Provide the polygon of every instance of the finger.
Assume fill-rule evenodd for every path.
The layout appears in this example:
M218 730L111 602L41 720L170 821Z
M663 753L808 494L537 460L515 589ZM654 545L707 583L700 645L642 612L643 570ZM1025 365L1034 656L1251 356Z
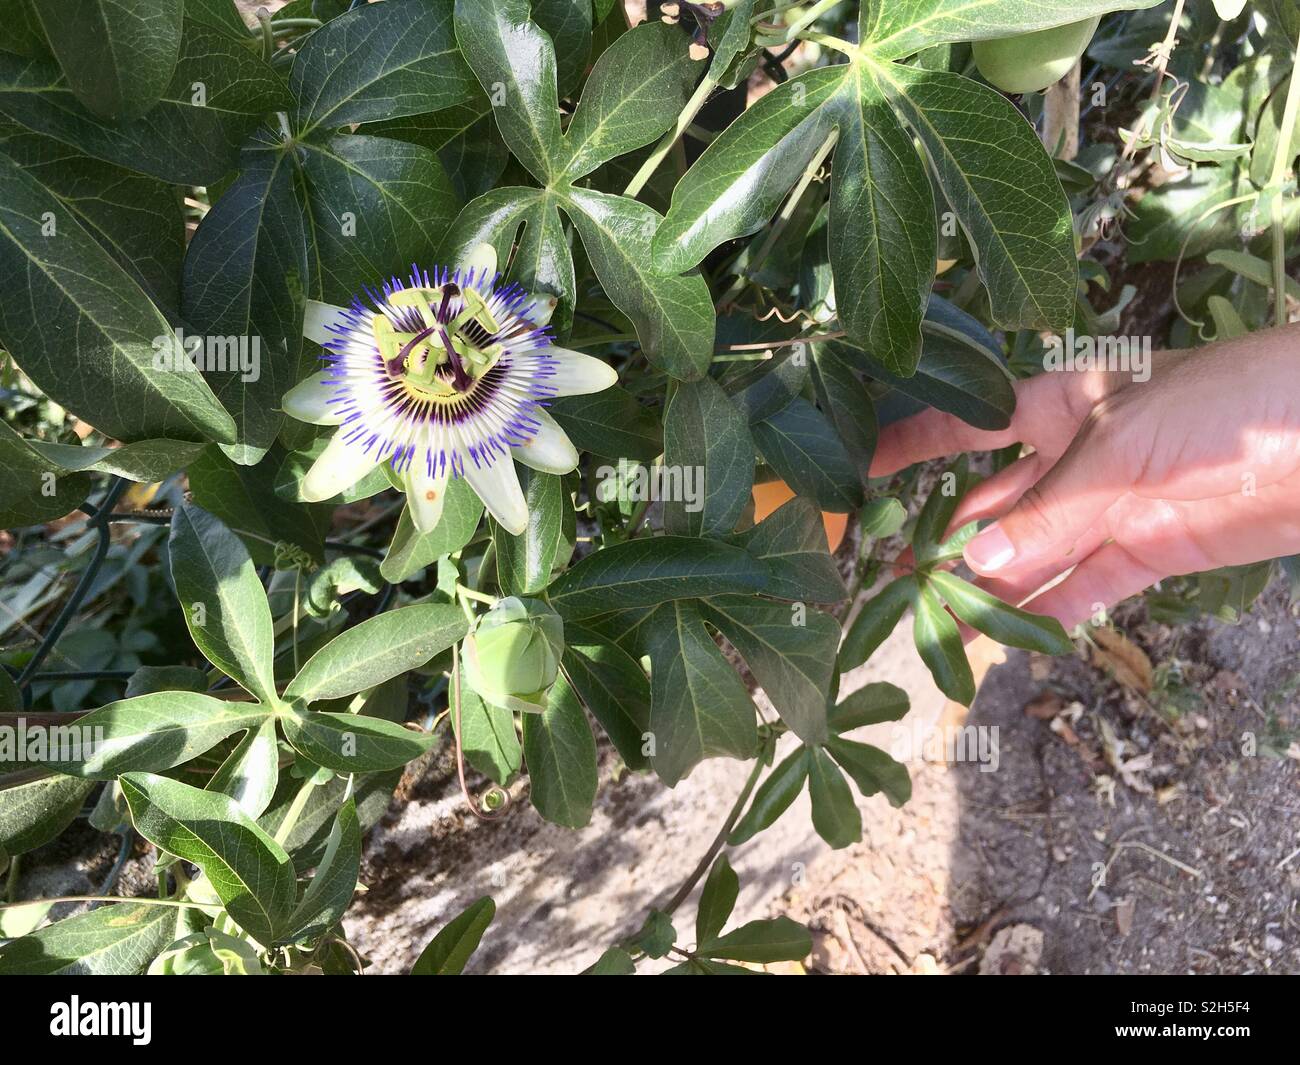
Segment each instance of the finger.
M1075 545L1118 499L1126 495L1139 476L1144 454L1139 446L1127 446L1122 434L1114 431L1109 417L1091 417L1065 453L1036 483L1026 490L1009 512L975 536L966 546L964 555L968 565L979 575L1005 577L1056 562L1062 570L1081 560Z
M1048 373L1015 383L1016 407L1008 427L1003 430L979 430L954 416L931 409L882 427L869 472L872 477L884 476L915 463L964 451L988 451L1023 441L1051 455L1061 455L1095 403L1114 385L1096 373Z
M971 522L1000 517L1013 507L1022 495L1050 469L1053 461L1039 452L1035 452L1017 460L989 478L978 483L963 496L955 509L944 538Z
M1062 581L1028 602L1025 607L1032 612L1052 616L1068 629L1123 600L1144 590L1168 574L1151 567L1114 541L1104 545L1083 561Z

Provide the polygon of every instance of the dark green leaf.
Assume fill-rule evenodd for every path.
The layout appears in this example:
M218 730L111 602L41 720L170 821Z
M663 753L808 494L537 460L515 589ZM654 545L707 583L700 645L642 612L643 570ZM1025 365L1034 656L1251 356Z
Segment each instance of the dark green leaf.
M861 818L848 784L840 770L821 747L809 747L808 752L808 774L813 824L818 834L834 849L842 848L861 839Z
M233 462L219 447L209 447L188 468L190 488L196 502L218 518L240 537L256 565L270 565L276 561L276 545L281 541L301 549L317 562L324 561L324 537L332 510L328 504L304 504L289 502L276 494L276 482L286 454L277 444L254 467Z
M977 251L977 268L988 291L993 320L1002 327L1064 330L1073 321L1077 280L1072 214L1058 178L1032 127L1007 99L992 89L956 74L892 64L875 68L881 84L917 134L931 162L943 191ZM899 372L887 359L880 359L890 371Z
M79 101L98 116L117 123L141 117L159 100L171 80L180 49L184 6L183 0L43 0L35 7L49 43Z
M459 975L478 946L484 933L495 915L495 903L489 896L478 899L444 926L426 947L412 968L411 975Z
M940 690L950 698L964 705L969 705L975 695L975 681L965 654L959 630L940 599L930 587L922 586L915 598L914 641L921 656Z
M259 727L268 714L267 709L257 704L220 700L199 693L174 691L154 693L114 702L93 711L67 726L74 744L62 746L60 753L70 757L50 758L47 766L70 776L107 780L124 772L140 770L161 771L186 763L238 731ZM77 751L76 737L93 737L93 742Z
M455 478L448 481L442 517L431 533L421 534L415 528L407 509L403 509L392 541L381 565L381 575L391 583L401 583L437 560L465 546L474 535L483 513L482 502L464 478Z
M888 105L879 85L860 64L853 64L839 104L839 138L835 149L829 220L829 255L835 281L836 308L847 334L893 372L906 377L915 370L921 351L920 322L934 274L936 254L936 222L929 180L908 135Z
M1074 648L1065 630L1055 618L1034 614L1006 603L982 589L947 572L936 570L926 576L960 620L1002 644L1051 655L1071 654Z
M144 905L115 904L68 918L0 946L0 974L12 976L61 975L136 975L176 937L177 922L176 911L169 907Z
M828 742L827 749L844 770L850 775L864 797L883 791L892 806L900 807L907 802L911 795L911 783L907 768L877 747L836 737Z
M696 918L696 940L698 944L716 940L734 909L739 890L739 881L726 856L722 854L715 861L702 888Z
M763 963L802 959L812 952L811 936L806 928L786 916L772 919L752 921L725 935L697 947L698 952L709 957Z
M178 192L162 182L87 156L65 143L15 126L0 130L0 148L64 203L80 225L137 281L165 315L175 313L179 309L181 264L185 249L185 231Z
M361 861L362 833L354 799L350 797L340 807L331 830L324 855L300 902L287 923L288 931L284 938L294 942L306 939L316 939L328 932L343 916L351 902L357 883Z
M797 397L779 413L751 427L755 441L764 459L797 494L807 496L823 511L849 512L861 505L862 495L860 476L841 441L823 414L807 400Z
M650 242L661 219L653 209L629 198L573 187L565 204L593 267L608 297L633 323L646 355L654 365L681 381L701 377L711 364L715 326L714 308L707 284L697 272L665 277L650 270Z
M279 844L247 817L229 797L196 789L180 782L146 773L127 773L120 781L136 830L158 848L197 865L204 871L230 917L263 945L271 945L284 930L295 903L296 888L293 864Z
M674 189L671 209L653 238L653 267L665 274L678 274L698 264L714 248L727 241L757 232L775 210L834 127L830 111L824 105L844 86L846 73L842 66L810 71L790 80L758 99L711 144Z
M539 593L549 585L554 568L568 559L561 556L565 542L565 516L572 508L560 476L528 470L520 473L528 509L528 524L523 533L515 537L492 522L498 581L502 594L524 596Z
M623 948L613 947L605 951L595 963L584 970L580 975L634 975L636 970L630 955Z
M663 452L662 425L653 411L637 402L632 395L620 387L615 386L594 394L560 398L549 406L548 411L563 428L577 449L608 459L626 458L644 461L651 461Z
M455 36L474 73L494 103L494 114L503 138L519 161L544 185L558 176L563 153L559 120L555 50L548 35L529 18L529 0L455 0Z
M451 0L387 0L382 4L364 4L330 21L305 39L292 68L289 86L297 103L297 125L303 136L319 126L332 131L358 123L432 112L464 102L476 93L472 76L455 43Z
M650 143L672 126L684 108L699 72L699 65L688 57L687 43L680 31L659 21L646 22L624 34L605 51L590 74L577 109L566 131L566 147L570 154L565 170L567 180L576 180L595 170L603 163ZM565 52L556 52L563 59Z
M832 731L842 733L867 725L900 720L908 713L909 703L907 693L889 682L875 682L867 685L849 694L829 711L829 724Z
M303 307L308 288L307 240L301 210L295 196L293 164L272 132L261 130L251 140L241 156L241 174L205 214L186 251L182 295L183 313L196 338L204 342L204 365L209 383L237 422L241 444L260 451L273 444L283 418L279 411L282 394L297 382L302 346Z
M619 610L658 605L673 600L732 593L760 592L765 584L766 566L741 549L721 542L690 537L666 536L634 540L606 547L580 561L552 584L549 597L553 607L567 618L582 618Z
M636 770L645 769L648 764L643 748L646 733L650 726L651 695L649 682L640 664L620 647L591 630L571 622L565 625L565 648L563 663L567 678L587 708L600 724L629 768Z
M94 781L59 775L49 775L10 784L0 777L0 849L11 856L22 854L41 846L58 836L78 814L86 797L94 786Z
M718 596L701 604L705 617L720 630L737 649L784 722L804 743L822 743L828 736L826 710L830 681L840 637L840 625L831 615L809 610L802 603L788 604L774 603L751 596Z
M340 135L304 144L303 171L307 180L307 203L313 235L313 264L312 295L325 302L346 304L356 295L360 278L373 285L394 276L407 276L412 265L435 262L434 255L460 207L444 168L432 150L378 136Z
M809 774L810 755L807 748L799 746L795 751L775 767L759 787L748 809L727 838L731 847L740 845L771 825L786 811L802 791Z
M427 603L408 606L386 612L365 620L335 637L307 661L284 691L285 700L299 699L306 703L346 696L375 686L393 677L419 667L463 637L468 627L464 614L455 605Z
M514 715L510 710L486 703L467 684L461 684L460 726L461 745L466 758L474 768L499 785L505 785L521 767L523 754L516 728Z
M261 59L227 32L187 19L184 25L180 56L171 80L158 103L139 119L118 124L102 121L80 104L53 62L23 59L0 52L0 112L29 128L56 139L94 157L174 183L204 185L215 182L234 166L241 144L262 116L285 105L284 84Z
M275 703L275 686L273 669L274 639L270 608L252 561L238 538L215 517L194 504L184 503L174 513L168 545L172 577L193 640L210 661L264 703Z
M664 416L664 467L681 475L677 491L664 501L664 527L670 533L694 536L724 536L731 533L750 498L754 468L754 445L745 419L712 377L679 384ZM694 492L686 492L687 485L694 485Z
M549 695L546 709L541 713L526 713L523 718L523 739L524 755L529 777L529 794L532 805L545 820L570 828L581 828L590 822L597 787L597 763L595 742L589 725L576 696L563 677L558 677Z
M234 425L202 378L192 371L158 372L154 340L171 337L171 327L137 284L78 223L70 210L34 177L0 154L0 284L6 291L27 293L28 298L0 302L0 342L45 393L109 435L124 440L160 437L233 440ZM76 335L78 343L69 347L59 338Z
M652 664L651 677L652 698L650 728L654 744L651 763L657 775L671 788L703 759L716 756L753 757L758 743L754 706L745 687L706 629L696 604L680 600L659 608L646 624L644 643Z
M577 87L586 71L591 42L593 17L592 4L587 0L530 0L531 16L552 40L556 56L558 89L562 96Z
M917 564L924 565L935 560L943 547L945 535L959 502L971 485L972 481L967 456L962 456L940 475L939 479L932 489L917 519L912 538L912 544Z
M839 654L838 665L841 672L846 672L865 662L892 632L905 612L917 587L915 579L908 575L894 580L866 602L848 630Z
M829 603L842 601L847 593L837 567L827 548L825 529L820 512L806 499L797 497L784 504L757 525L727 540L744 548L756 558L766 563L771 575L763 590L764 594L790 600Z
M429 750L434 742L430 734L410 730L395 722L348 713L330 713L309 710L281 717L286 739L294 749L316 764L340 773L368 773L400 768Z

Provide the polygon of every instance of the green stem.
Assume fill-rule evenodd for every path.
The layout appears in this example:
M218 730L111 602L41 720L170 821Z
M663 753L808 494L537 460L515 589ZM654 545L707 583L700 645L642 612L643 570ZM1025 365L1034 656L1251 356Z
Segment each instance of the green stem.
M473 600L489 606L495 606L498 601L496 597L479 591L458 583L455 590L458 596Z
M269 63L274 55L275 51L275 37L269 12L264 8L260 8L256 14L259 22L263 48L263 59Z
M738 274L734 282L719 302L724 307L730 302L733 296L743 289L750 275L757 271L783 234L804 194L819 172L825 160L830 153L836 140L836 133L832 131L812 157L769 230L761 246L742 274Z
M819 0L802 16L788 25L785 35L786 42L794 39L807 27L813 24L825 13L838 4L842 0Z
M176 908L191 908L210 909L214 907L214 903L199 903L168 899L161 899L146 897L132 897L101 895L73 895L0 904L0 910L39 904L48 904L52 906L57 904L87 902L164 906Z
M644 187L677 141L684 133L718 84L711 74L704 77L683 110L673 128L665 134L625 188L623 195L635 198Z
M722 849L728 837L742 813L747 802L755 787L764 767L767 748L758 757L741 792L737 798L717 835L694 869L662 911L667 915L672 915L687 898L701 878L706 875L716 856Z
M296 794L289 809L275 834L274 841L283 848L297 824L312 790L316 786L313 778L308 777L303 783Z

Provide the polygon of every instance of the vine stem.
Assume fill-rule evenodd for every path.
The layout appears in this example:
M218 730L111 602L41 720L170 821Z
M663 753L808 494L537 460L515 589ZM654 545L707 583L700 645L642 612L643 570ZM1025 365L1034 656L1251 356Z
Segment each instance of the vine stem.
M648 182L678 140L683 135L718 84L712 74L706 74L687 103L674 126L662 138L623 191L623 195L635 198Z
M1126 162L1131 160L1137 149L1138 141L1148 136L1151 118L1155 113L1155 105L1160 93L1175 43L1184 7L1185 0L1176 0L1168 31L1159 48L1158 58L1153 68L1156 78L1149 100L1148 111L1143 117L1123 150L1122 159Z
M784 35L787 42L795 38L807 27L813 24L826 12L837 5L842 0L820 0L803 15L788 26Z
M693 870L661 912L671 916L689 896L700 879L706 875L714 860L725 844L728 836L739 819L755 787L765 765L765 757L768 752L766 746L757 759L739 795L715 838ZM773 741L769 737L768 746Z
M745 272L739 273L731 286L719 302L721 306L726 307L744 287L748 280L747 274L751 275L760 267L785 231L801 199L820 171L825 160L833 148L837 138L836 133L832 132L814 154L805 168L798 182L790 194L751 263L747 267Z
M94 552L71 595L17 679L16 684L23 691L25 703L30 700L30 683L79 609L106 557L110 544L109 516L114 505L126 489L129 482L117 476L87 523L87 527L96 530L98 537Z
M210 909L214 907L214 903L201 903L178 900L146 897L131 897L108 895L71 895L42 899L36 899L19 902L9 902L0 904L0 911L15 908L43 904L53 905L67 903L110 903L161 906L183 908Z

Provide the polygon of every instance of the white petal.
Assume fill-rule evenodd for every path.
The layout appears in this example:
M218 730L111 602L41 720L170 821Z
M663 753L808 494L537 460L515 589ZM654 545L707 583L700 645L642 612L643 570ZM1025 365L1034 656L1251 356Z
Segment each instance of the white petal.
M320 371L309 376L285 394L282 401L283 410L297 420L318 425L339 425L345 416L337 412L337 404L331 406L329 400L338 394L336 386L327 385L326 381L331 377L331 371Z
M617 382L617 374L608 364L594 357L559 347L550 347L544 352L554 359L555 374L544 379L546 384L553 386L558 396L590 394L604 390Z
M324 344L328 339L336 338L336 334L326 328L331 324L342 319L344 309L333 305L309 299L306 303L303 328L303 336L318 344Z
M421 533L431 532L440 520L445 500L448 471L444 470L441 476L430 476L423 462L417 457L402 477L408 505L415 528Z
M472 270L478 275L486 277L488 283L494 279L497 269L497 255L494 247L486 243L482 243L472 247L460 264L462 276Z
M342 430L334 434L329 443L303 479L300 491L302 499L307 502L321 502L331 499L357 483L380 462L377 447L367 451L359 444L349 444L344 441L344 434Z
M564 431L550 415L539 409L531 415L542 423L535 436L525 444L511 449L515 457L526 465L541 472L557 474L568 473L577 467L579 459L578 453Z
M476 465L470 460L465 463L465 476L492 516L505 529L513 535L519 535L526 529L528 522L528 508L518 480L512 459L506 456L498 456L491 464Z
M549 323L558 304L557 298L553 295L546 293L541 293L531 297L520 306L517 313L539 327Z

